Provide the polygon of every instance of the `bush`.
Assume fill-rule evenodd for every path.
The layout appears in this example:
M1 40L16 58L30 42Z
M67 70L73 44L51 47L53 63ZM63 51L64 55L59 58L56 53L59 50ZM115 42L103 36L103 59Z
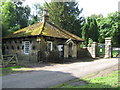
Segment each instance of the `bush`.
M118 53L118 52L113 50L112 52L112 56L115 57L117 57Z

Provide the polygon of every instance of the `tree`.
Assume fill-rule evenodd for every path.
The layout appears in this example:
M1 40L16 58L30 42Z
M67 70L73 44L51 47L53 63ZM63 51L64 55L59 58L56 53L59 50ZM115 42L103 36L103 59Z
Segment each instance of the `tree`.
M85 22L83 27L82 30L82 38L85 39L85 46L87 46L89 42L89 39L91 39L95 42L98 42L99 34L99 30L96 20L97 15L96 17L96 15L92 15L86 18L86 22Z
M45 6L40 5L42 4L37 3L33 5L34 11L35 9L35 14L31 15L31 20L29 22L30 26L31 25L40 21L41 21L42 15L42 11L44 7Z
M15 11L16 5L15 7L14 3L10 2L2 2L1 6L2 18L2 25L3 35L6 35L7 34L7 30L12 26L15 26L16 20L16 16L15 18L16 14Z
M79 10L78 7L78 3L74 2L49 2L51 3L46 3L45 5L48 10L50 18L49 17L49 21L53 23L57 26L69 31L70 32L79 36L81 36L82 29L81 31L83 19L84 18L80 17L80 15L83 9Z
M97 22L100 29L100 30L99 34L100 32L99 42L104 42L105 37L111 37L112 38L112 42L114 46L119 46L120 44L119 42L120 38L119 40L120 34L120 30L118 26L120 24L119 20L120 16L119 17L119 12L112 12L114 13L109 13L107 17L101 17L97 19Z
M85 43L84 43L86 47L88 45L89 33L89 27L88 23L84 23L84 26L82 28L82 37L85 41Z
M15 6L16 4L16 10L15 8L16 14L16 19L17 17L16 22L16 24L21 26L20 27L20 28L24 28L24 27L28 26L28 24L30 13L30 7L28 5L26 6L21 5L24 3L21 1L17 2L14 2Z
M10 1L3 1L1 5L2 19L2 28L3 36L4 36L10 33L11 32L13 32L17 30L25 27L28 26L28 20L30 13L30 8L27 6L22 6L22 2L21 1L17 2L13 2L9 0Z
M90 21L89 33L90 31L89 35L90 33L89 38L91 38L94 42L98 42L99 35L99 31L96 20L95 19L92 19L91 23Z

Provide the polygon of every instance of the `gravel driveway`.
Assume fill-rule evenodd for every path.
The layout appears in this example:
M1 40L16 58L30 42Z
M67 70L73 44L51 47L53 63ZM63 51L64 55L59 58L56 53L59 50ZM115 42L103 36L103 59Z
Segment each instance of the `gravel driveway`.
M2 79L2 87L5 88L45 88L53 86L69 80L74 79L80 77L82 77L89 74L93 74L92 73L107 69L108 68L112 67L116 65L118 65L118 58L113 58L111 59L103 59L97 60L90 62L79 62L68 64L62 64L62 65L60 64L52 66L47 66L42 68L42 66L40 69L36 69L36 71L28 72L24 73L10 74L12 75L3 76Z

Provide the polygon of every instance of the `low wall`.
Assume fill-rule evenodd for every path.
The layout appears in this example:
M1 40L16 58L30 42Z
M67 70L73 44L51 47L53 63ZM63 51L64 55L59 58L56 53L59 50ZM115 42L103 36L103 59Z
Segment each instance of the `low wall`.
M92 57L87 48L80 48L77 52L77 57L78 59L83 58L92 58Z

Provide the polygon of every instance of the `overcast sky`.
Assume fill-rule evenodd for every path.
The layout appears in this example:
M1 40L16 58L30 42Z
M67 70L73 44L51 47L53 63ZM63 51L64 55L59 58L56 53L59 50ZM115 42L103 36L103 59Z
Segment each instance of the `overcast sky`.
M120 0L75 0L78 1L79 5L79 8L83 8L83 10L82 15L86 17L87 16L89 16L93 14L102 14L103 16L107 16L107 14L113 12L118 11L118 3ZM29 4L27 5L32 6L32 4L37 3L35 2L40 3L44 3L44 0L25 0L25 4ZM51 0L47 0L45 1L49 1Z

